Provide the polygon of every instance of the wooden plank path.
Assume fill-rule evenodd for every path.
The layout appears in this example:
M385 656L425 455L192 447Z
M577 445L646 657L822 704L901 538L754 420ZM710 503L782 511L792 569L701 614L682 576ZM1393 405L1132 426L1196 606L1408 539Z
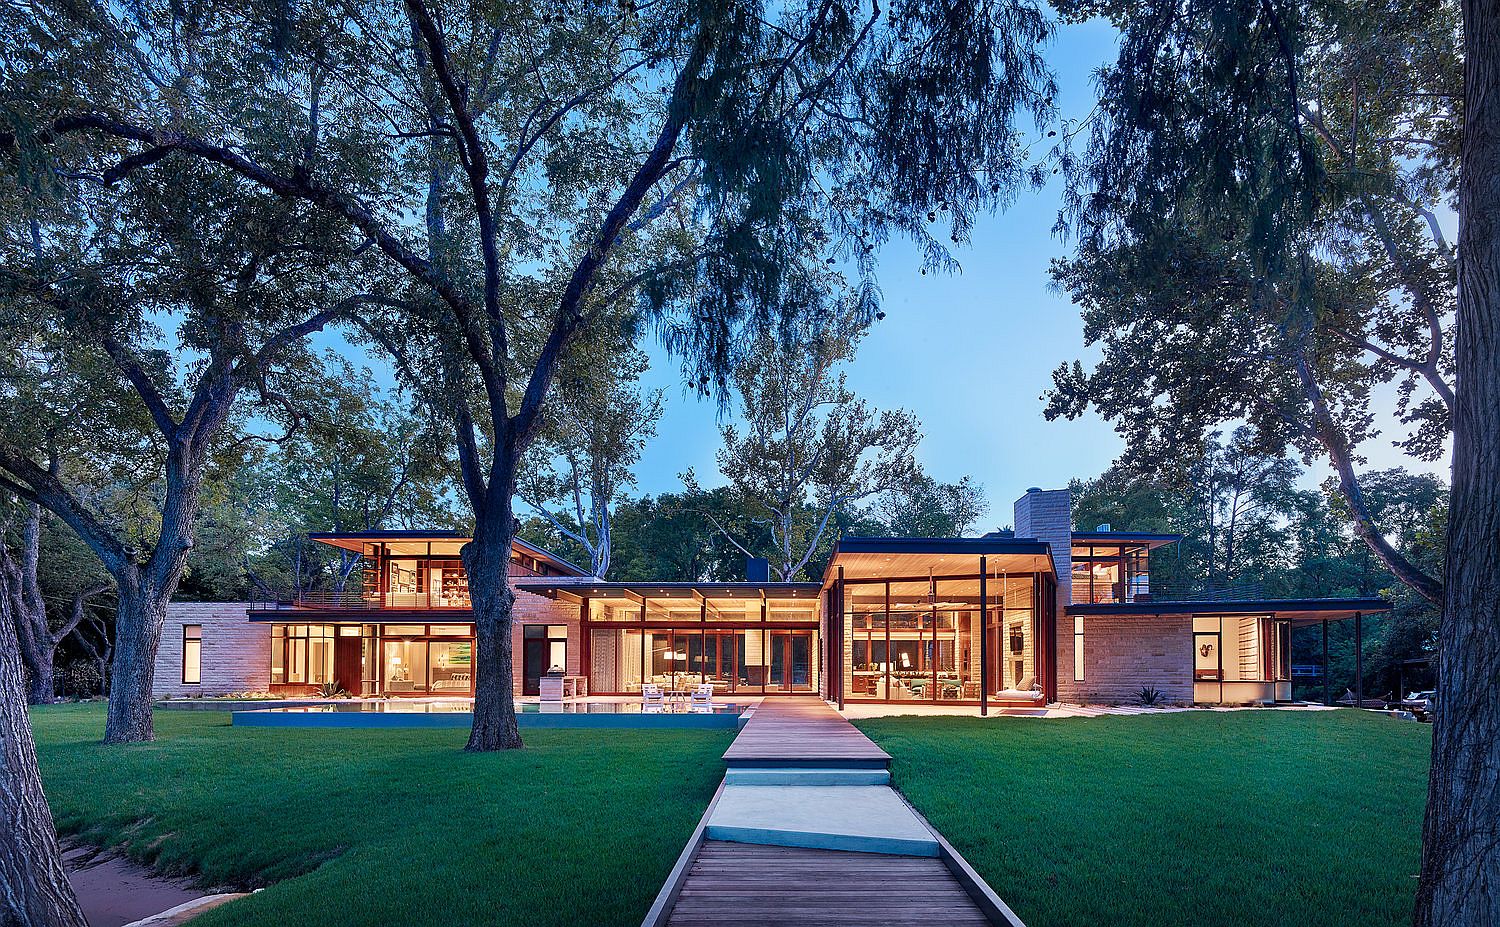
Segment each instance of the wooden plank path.
M887 768L890 757L823 700L812 697L778 697L764 699L722 757L730 767L804 767Z
M693 862L667 921L668 927L734 927L738 925L819 925L909 927L975 927L992 924L940 859L706 841Z

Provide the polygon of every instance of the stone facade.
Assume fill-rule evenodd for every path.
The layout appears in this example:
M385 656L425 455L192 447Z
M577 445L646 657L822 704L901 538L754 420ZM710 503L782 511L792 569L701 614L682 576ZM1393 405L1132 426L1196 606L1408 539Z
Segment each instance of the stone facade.
M1056 641L1057 699L1066 702L1079 702L1081 692L1074 678L1073 622L1065 610L1071 600L1072 542L1071 494L1068 489L1050 490L1031 488L1013 506L1015 536L1047 542L1050 546L1056 581L1057 603Z
M1067 663L1058 664L1068 682L1069 697L1063 697L1062 701L1110 704L1136 704L1143 686L1159 690L1167 703L1190 704L1193 700L1193 653L1192 620L1189 615L1173 616L1085 616L1084 621L1084 681L1072 682L1074 663L1071 650L1073 633L1072 620L1068 620L1069 653Z
M270 622L251 622L248 617L249 603L173 602L169 606L157 655L153 692L155 698L175 698L224 695L250 691L264 692L270 689ZM517 590L514 605L513 669L515 692L520 695L523 669L523 626L530 624L567 625L567 672L573 676L582 674L581 614L578 606ZM182 683L184 626L201 626L200 684ZM290 694L311 690L306 686L283 687ZM287 621L295 621L296 614L288 611Z
M267 624L249 622L247 615L248 603L173 602L168 607L155 666L153 693L156 698L224 695L250 691L265 692L269 687L270 653L270 628ZM183 652L184 626L199 625L201 630L200 684L183 684Z
M522 686L524 637L523 627L529 624L567 625L567 675L582 675L582 627L580 606L547 598L533 593L517 590L512 608L514 624L512 662L515 695L520 695Z

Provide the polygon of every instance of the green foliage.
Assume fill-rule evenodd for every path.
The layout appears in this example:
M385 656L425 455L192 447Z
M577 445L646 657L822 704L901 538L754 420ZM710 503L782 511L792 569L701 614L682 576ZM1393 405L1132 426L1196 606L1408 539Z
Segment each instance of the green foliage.
M1398 383L1398 414L1408 427L1395 442L1418 459L1435 460L1444 452L1453 392L1451 328L1455 299L1455 265L1438 216L1452 208L1459 139L1455 109L1460 84L1457 8L1452 2L1363 4L1163 0L1146 3L1057 3L1067 17L1108 16L1122 31L1118 60L1099 74L1100 109L1086 121L1065 127L1058 156L1069 186L1059 227L1076 235L1075 255L1054 265L1053 276L1082 309L1086 342L1102 347L1097 365L1061 365L1048 396L1047 416L1076 416L1092 405L1127 440L1126 463L1139 470L1169 469L1201 454L1212 433L1233 422L1245 421L1261 451L1328 458L1339 472L1339 488L1370 543L1402 580L1435 599L1437 581L1398 560L1361 504L1356 469L1360 444L1380 437L1370 401L1379 383Z
M1152 713L1144 716L1061 719L890 718L861 721L858 725L891 755L894 783L1030 927L1109 923L1129 927L1169 924L1238 927L1252 911L1257 923L1334 927L1396 927L1410 923L1429 758L1430 728L1347 710L1315 713L1270 711Z
M1240 442L1244 434L1217 446L1186 470L1184 481L1166 481L1116 465L1094 480L1073 481L1075 529L1088 530L1107 522L1119 529L1183 534L1181 543L1159 548L1151 554L1151 586L1159 594L1176 595L1228 589L1234 594L1265 598L1384 597L1394 602L1391 613L1364 618L1366 691L1379 693L1397 686L1397 667L1405 661L1424 660L1435 653L1440 610L1396 580L1359 538L1340 492L1330 484L1321 493L1297 489L1300 468L1286 458L1260 458ZM1392 529L1391 541L1406 558L1432 574L1441 575L1448 489L1435 477L1390 470L1360 474L1369 509ZM1345 621L1330 625L1330 675L1336 695L1355 683L1354 623ZM1294 664L1321 664L1321 635L1309 629L1293 635ZM1320 682L1298 696L1322 700ZM1419 666L1406 672L1409 680L1431 679Z
M956 483L941 483L924 473L918 472L900 484L892 487L874 501L871 516L888 536L952 538L963 536L989 509L981 487L970 476L964 476Z
M728 424L720 428L724 444L717 457L718 467L750 515L747 523L728 523L709 516L731 538L765 529L770 543L757 547L737 540L747 556L769 556L774 574L787 581L801 574L829 537L828 529L835 515L913 481L920 471L914 453L921 436L916 416L904 411L876 410L848 389L842 366L852 359L864 330L864 319L856 311L845 311L828 324L815 323L801 326L785 337L763 336L734 374L743 425ZM683 478L691 492L697 485L691 470Z

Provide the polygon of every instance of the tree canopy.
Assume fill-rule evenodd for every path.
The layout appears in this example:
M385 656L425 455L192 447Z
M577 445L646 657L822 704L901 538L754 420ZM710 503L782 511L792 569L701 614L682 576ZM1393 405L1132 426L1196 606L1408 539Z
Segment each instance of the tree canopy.
M1431 600L1440 584L1387 542L1358 481L1361 445L1379 437L1371 400L1380 384L1395 381L1406 432L1395 442L1418 459L1432 460L1444 451L1453 397L1452 320L1455 298L1453 254L1438 217L1453 207L1460 136L1455 115L1459 93L1458 16L1453 3L1363 4L1167 1L1147 3L1058 3L1065 16L1105 15L1122 30L1118 60L1099 74L1100 103L1095 115L1065 128L1058 159L1069 184L1059 227L1076 238L1075 255L1053 267L1056 280L1083 309L1086 339L1104 350L1091 371L1076 363L1058 368L1048 399L1048 417L1075 416L1091 405L1117 424L1134 465L1154 468L1194 457L1211 431L1248 422L1257 445L1275 455L1287 447L1331 461L1361 537L1397 576Z

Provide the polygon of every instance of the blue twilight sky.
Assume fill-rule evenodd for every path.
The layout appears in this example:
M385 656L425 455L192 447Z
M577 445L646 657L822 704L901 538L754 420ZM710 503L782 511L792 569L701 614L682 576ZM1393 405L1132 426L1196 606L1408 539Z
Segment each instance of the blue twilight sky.
M1039 193L1025 192L1010 210L978 222L971 244L955 254L964 269L956 275L920 275L916 251L898 242L880 254L879 279L887 317L868 334L848 371L850 387L878 407L914 410L925 428L919 456L926 470L938 480L953 481L970 474L984 487L991 508L978 530L1011 523L1011 503L1030 486L1060 487L1075 477L1092 477L1103 471L1124 447L1110 425L1092 414L1075 421L1045 421L1040 397L1058 363L1094 356L1084 349L1080 314L1065 296L1049 288L1048 263L1068 250L1051 232L1059 207L1060 185L1055 182ZM681 489L679 474L691 466L706 486L722 482L715 463L720 418L716 406L684 394L676 364L655 344L647 346L654 363L646 384L667 388L668 403L656 439L646 448L637 471L640 492L656 493ZM1116 33L1106 23L1060 26L1048 56L1058 76L1060 116L1082 119L1094 106L1093 72L1116 57ZM1372 469L1402 465L1448 475L1446 460L1430 467L1405 457L1389 445L1403 429L1386 414L1387 437L1377 437L1362 448ZM1310 487L1320 483L1331 471L1319 461L1304 480ZM1377 397L1377 407L1394 408L1394 389L1383 389Z
M1040 192L1024 192L1010 210L978 222L971 245L955 253L963 272L952 275L921 275L919 257L906 243L891 243L880 255L878 276L887 315L863 340L857 358L847 367L849 386L878 408L904 408L915 412L925 429L918 456L929 474L946 482L971 474L983 487L990 504L988 516L974 527L981 531L1011 523L1011 503L1030 486L1060 487L1073 478L1098 476L1124 447L1110 425L1092 414L1076 421L1046 422L1039 398L1058 363L1094 356L1083 348L1080 314L1065 296L1049 289L1048 262L1067 253L1066 244L1051 234L1059 204L1060 186L1055 182ZM666 388L666 408L655 439L647 445L637 470L638 494L681 490L679 475L691 466L705 487L723 483L715 462L722 419L714 401L701 401L684 392L678 366L655 341L643 345L653 361L644 386ZM1093 72L1116 55L1116 32L1103 22L1060 26L1048 56L1058 76L1060 116L1083 118L1094 106ZM1426 467L1390 448L1403 429L1386 414L1381 423L1388 431L1362 448L1372 469L1399 466L1447 474L1447 461ZM1304 480L1312 488L1330 474L1320 461ZM1394 389L1379 391L1376 407L1393 408ZM336 337L327 340L347 350L347 343Z
M925 428L919 456L926 470L938 480L954 481L968 473L983 485L991 507L983 527L1010 523L1010 503L1029 486L1060 486L1073 477L1098 474L1123 447L1110 426L1098 419L1048 423L1042 418L1040 397L1056 364L1082 355L1082 325L1068 298L1049 289L1048 262L1065 253L1064 244L1050 233L1059 206L1059 187L1054 183L1040 192L1024 192L1010 210L978 222L970 245L955 253L963 272L921 276L919 255L904 242L893 242L881 252L878 274L886 315L862 341L857 359L847 368L850 387L878 408L905 408L915 412ZM653 493L681 488L677 475L691 465L705 485L720 481L716 465L718 411L713 403L696 401L682 392L675 364L654 344L649 385L667 387L669 402L656 438L644 453L637 474L641 491ZM1094 106L1093 71L1115 57L1115 31L1103 22L1060 27L1048 56L1058 74L1060 115L1080 118Z

